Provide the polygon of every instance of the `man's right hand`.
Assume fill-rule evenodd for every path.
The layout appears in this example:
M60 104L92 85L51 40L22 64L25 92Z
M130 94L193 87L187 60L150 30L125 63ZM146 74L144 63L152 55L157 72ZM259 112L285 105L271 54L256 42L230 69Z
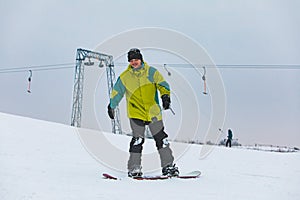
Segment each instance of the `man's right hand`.
M115 115L114 113L114 109L113 109L110 107L110 103L109 103L107 108L108 110L108 114L111 119L114 119L115 116L113 115Z

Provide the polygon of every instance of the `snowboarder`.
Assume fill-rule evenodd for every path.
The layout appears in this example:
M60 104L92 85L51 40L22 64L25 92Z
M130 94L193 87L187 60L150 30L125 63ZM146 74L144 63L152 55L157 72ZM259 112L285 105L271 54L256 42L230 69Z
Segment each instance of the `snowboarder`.
M168 137L164 130L164 125L162 119L162 111L159 104L158 93L159 90L164 110L170 109L170 89L169 85L158 70L144 62L143 57L139 49L134 48L129 50L127 56L129 64L127 68L118 78L113 88L110 98L110 102L108 106L108 113L110 118L114 120L114 111L125 94L127 102L127 113L132 131L133 135L130 144L129 150L130 154L127 166L129 177L141 177L142 175L141 159L145 135L144 134L146 125L148 126L155 141L160 158L163 175L174 176L178 176L179 172L178 167L175 166L171 148L167 139Z
M233 142L231 142L233 137L232 130L230 129L228 129L228 134L226 143L226 147L229 147L227 146L231 147L231 143Z

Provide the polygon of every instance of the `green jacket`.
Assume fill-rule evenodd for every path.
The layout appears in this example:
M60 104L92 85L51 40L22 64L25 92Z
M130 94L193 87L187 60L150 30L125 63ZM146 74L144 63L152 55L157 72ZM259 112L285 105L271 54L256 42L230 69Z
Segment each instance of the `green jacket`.
M160 92L160 96L166 94L170 95L170 90L169 85L164 79L162 75L154 67L150 67L145 61L140 69L136 69L132 68L130 64L128 67L118 78L114 86L112 92L110 96L110 105L112 109L116 108L123 97L126 93L127 107L127 114L129 118L140 119L144 121L152 121L155 117L158 121L162 119L161 107L159 105L158 91Z

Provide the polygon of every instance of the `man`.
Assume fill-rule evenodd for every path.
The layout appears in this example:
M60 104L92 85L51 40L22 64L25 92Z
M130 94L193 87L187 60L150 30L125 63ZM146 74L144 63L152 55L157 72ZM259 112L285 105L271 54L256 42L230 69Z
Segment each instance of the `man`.
M133 48L135 49L130 49L127 56L129 64L127 68L118 78L113 88L110 98L110 102L108 106L108 113L110 118L114 120L114 111L125 94L127 102L127 113L132 131L133 134L129 150L130 154L127 166L129 177L137 177L142 176L141 165L141 161L144 139L145 126L148 125L156 144L156 146L160 156L162 171L162 175L174 176L178 176L179 172L178 169L173 162L174 158L167 139L168 135L164 131L164 127L162 119L162 111L159 102L157 89L160 93L161 99L165 110L170 108L170 91L169 84L164 79L162 75L154 68L149 66L143 59L143 57L139 49Z
M231 142L233 137L232 130L230 129L228 129L228 134L226 143L226 147L229 147L227 146L231 147L231 143L233 142Z

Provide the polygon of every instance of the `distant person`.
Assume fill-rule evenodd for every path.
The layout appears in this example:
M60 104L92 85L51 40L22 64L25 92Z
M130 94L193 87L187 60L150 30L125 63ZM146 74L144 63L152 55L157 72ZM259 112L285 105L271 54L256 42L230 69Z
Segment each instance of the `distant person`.
M233 142L231 142L233 137L232 130L230 129L228 129L228 134L226 143L226 147L229 147L227 146L231 147L231 143Z
M129 64L126 70L119 76L111 94L110 101L108 108L109 118L114 119L114 111L125 94L127 102L127 112L133 134L129 150L130 154L128 162L128 177L138 177L142 176L141 165L141 156L143 148L145 127L147 125L152 133L158 151L160 156L162 171L162 175L174 176L178 176L179 172L178 167L173 163L174 159L170 145L167 139L169 137L164 130L164 125L162 119L162 110L159 104L159 96L158 91L160 92L160 96L162 99L163 109L166 110L170 108L170 88L168 83L164 79L160 72L153 67L149 66L143 59L142 55L139 49L129 49L128 56L128 60Z

